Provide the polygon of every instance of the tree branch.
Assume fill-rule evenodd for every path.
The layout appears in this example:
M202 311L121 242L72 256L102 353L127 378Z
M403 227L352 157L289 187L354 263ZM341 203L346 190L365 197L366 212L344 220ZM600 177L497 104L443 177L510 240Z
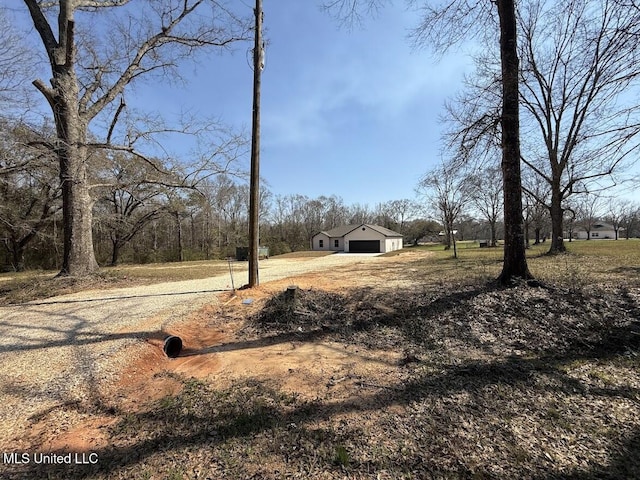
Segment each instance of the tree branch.
M123 98L122 97L118 108L111 123L107 136L106 141L107 144L110 144L111 142L112 135L120 114L125 107L126 105Z
M37 0L24 0L28 8L35 27L41 37L51 64L56 64L56 57L55 53L59 45L44 14Z

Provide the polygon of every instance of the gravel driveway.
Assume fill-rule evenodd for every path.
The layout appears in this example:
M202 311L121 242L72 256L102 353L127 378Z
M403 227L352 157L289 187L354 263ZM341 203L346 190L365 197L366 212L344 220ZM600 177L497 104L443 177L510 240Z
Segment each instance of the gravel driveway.
M46 411L48 415L53 415L58 407L93 399L95 403L100 403L100 393L95 387L115 377L127 360L123 354L136 350L124 348L137 344L150 332L156 331L207 303L217 303L217 293L231 288L230 275L226 274L205 279L164 283L146 286L82 292L16 306L0 307L0 423L0 446L12 451L20 448L29 417ZM260 263L260 283L306 273L325 270L356 263L381 261L374 256L345 254L303 259L269 259ZM233 264L235 288L247 283L247 262Z

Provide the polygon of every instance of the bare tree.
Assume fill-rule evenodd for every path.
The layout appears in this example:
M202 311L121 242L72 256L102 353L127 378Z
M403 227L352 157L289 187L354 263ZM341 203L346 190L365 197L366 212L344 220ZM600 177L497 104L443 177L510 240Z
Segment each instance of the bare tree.
M52 77L50 86L41 80L32 82L48 102L52 110L58 137L54 150L58 156L62 188L64 233L64 255L61 275L88 275L97 268L92 241L92 207L94 200L91 195L87 162L93 148L106 148L138 154L133 142L141 137L132 132L125 135L122 145L115 142L114 131L125 105L122 97L128 85L144 76L176 74L179 63L193 55L196 50L204 47L225 48L235 41L245 38L246 26L216 2L199 0L132 2L125 0L61 0L54 2L24 0L47 55ZM100 118L109 126L103 142L92 142L89 137L90 124ZM108 28L93 28L100 18L107 18L111 23ZM76 23L77 12L82 12L82 19L87 21L86 25ZM120 16L109 16L116 7ZM98 42L98 32L105 32Z
M625 229L625 236L627 240L634 236L640 237L640 205L637 203L629 202L625 202L623 206L623 215L620 227Z
M395 229L400 233L405 234L407 223L411 220L415 218L420 208L416 201L411 199L401 199L388 202L389 212L393 219L395 224Z
M298 194L277 195L272 203L269 215L271 222L263 232L264 242L271 245L274 251L285 253L291 251L309 249L311 237L320 231L332 229L349 223L349 210L341 198L334 195L311 198Z
M205 179L198 187L199 197L200 214L202 218L202 237L201 239L206 261L210 259L215 246L220 247L221 218L217 211L215 202L217 193L216 184L209 179ZM217 237L214 238L214 232L217 224Z
M619 240L619 234L624 222L625 218L629 211L633 211L634 209L630 201L625 201L615 198L611 198L608 203L605 220L613 226L615 233L615 240Z
M149 164L119 151L109 159L109 173L113 181L109 187L101 188L102 192L98 199L96 209L102 207L104 211L99 216L99 223L106 229L111 242L112 249L110 264L117 265L120 259L120 253L123 247L132 240L149 224L158 218L165 210L166 205L161 198L166 187L159 185L148 180L154 177L157 172Z
M405 229L404 238L405 243L409 243L417 246L424 237L436 237L442 229L439 223L431 220L420 219L416 219L408 222Z
M592 240L592 231L599 219L602 208L602 197L597 194L586 193L576 197L575 213L576 221L581 228L586 232L587 240Z
M419 2L424 17L414 32L414 38L417 44L428 44L437 51L444 51L449 47L475 36L482 35L487 39L499 35L499 47L501 66L500 84L501 88L501 102L500 117L502 158L501 165L503 180L504 204L505 242L503 268L498 280L503 284L510 284L515 278L528 279L533 278L528 268L525 249L523 212L522 207L519 102L519 62L518 58L516 8L514 0L483 1L445 0L433 5L429 2ZM335 0L324 4L355 19L358 13L372 8L373 1ZM497 23L494 16L497 12Z
M52 132L46 128L36 129L22 122L12 123L5 121L0 123L0 154L5 171L0 177L0 234L3 238L4 246L10 256L11 267L18 272L25 268L25 254L27 247L39 237L44 237L51 243L51 238L45 234L53 219L60 209L60 184L56 174L55 163L49 150L40 146Z
M469 192L473 205L487 222L490 228L490 244L493 248L497 246L497 224L503 210L503 189L499 167L488 167L480 172L469 174L467 181L469 184Z
M639 145L637 140L640 129L639 107L633 95L638 85L638 33L640 29L637 9L608 0L574 0L563 3L529 0L521 3L519 11L521 75L520 101L524 108L522 118L525 133L522 137L524 154L522 158L527 170L533 171L549 185L549 195L542 198L530 189L527 193L549 209L552 225L550 253L563 252L563 221L568 200L572 195L603 190L620 182L626 167L633 162ZM469 90L449 109L458 128L449 136L461 154L481 153L494 144L499 125L497 111L500 100L500 72L496 57L487 53L477 59L477 74L474 82L468 82Z
M35 58L23 44L20 32L16 29L8 15L7 11L0 9L0 104L3 109L3 115L16 108L20 108L24 112L27 106L25 104L29 98L27 87L25 79L32 75L35 69ZM2 166L0 166L0 173L2 173Z
M308 242L312 236L322 230L324 226L325 208L326 204L319 198L317 199L308 199L303 203L299 207L301 211L303 220L303 234L306 241Z
M420 181L418 187L418 192L423 195L434 211L435 215L440 221L444 227L445 244L447 248L453 247L454 253L454 258L457 258L457 251L455 235L455 226L466 205L470 200L470 186L467 175L454 164L443 163L427 173Z
M573 194L599 191L617 183L616 176L633 157L639 146L637 139L640 131L640 106L627 96L637 87L640 70L637 66L640 52L634 33L638 31L632 11L608 0L574 0L560 4L555 2L529 1L521 14L522 102L531 133L525 136L527 154L522 157L525 164L548 182L551 192L549 207L552 221L552 239L550 253L563 252L563 201Z
M322 5L324 10L328 12L337 20L348 27L352 27L355 24L360 24L364 18L377 15L381 8L391 1L389 0L326 0Z
M542 235L542 230L546 229L548 233L549 216L548 201L550 197L550 187L545 180L533 172L527 171L524 176L524 182L523 187L525 206L526 225L527 229L533 225L535 239L534 244L537 245L541 243L541 239L546 240ZM529 236L527 233L527 242L529 242Z
M511 0L497 0L496 3L499 16L502 106L500 121L502 137L502 159L501 164L503 180L504 203L505 242L503 268L498 280L503 284L508 284L515 278L526 279L533 278L528 268L525 250L522 195L520 135L519 86L519 60L517 46L517 27L515 2Z
M350 206L348 210L348 224L354 224L373 223L376 215L371 210L368 204L356 203Z
M334 195L325 198L327 204L324 223L324 229L331 229L346 224L346 206L345 206L342 198Z

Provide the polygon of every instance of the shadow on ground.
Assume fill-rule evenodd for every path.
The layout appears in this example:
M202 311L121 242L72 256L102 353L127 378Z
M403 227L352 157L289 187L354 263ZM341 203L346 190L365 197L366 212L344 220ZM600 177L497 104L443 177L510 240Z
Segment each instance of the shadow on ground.
M438 291L420 289L388 291L361 289L347 296L324 292L302 292L293 302L277 295L250 321L259 336L207 349L205 353L254 348L276 342L332 340L358 344L365 348L409 348L416 359L398 368L403 379L392 385L355 384L351 396L305 401L280 391L274 382L245 380L223 390L192 379L182 379L185 388L178 396L163 398L149 411L121 417L110 431L111 445L98 451L97 465L28 465L16 468L9 478L150 478L160 471L173 478L443 478L599 479L640 478L640 383L639 372L640 333L638 292L625 289L566 291L559 287L541 289L522 286L504 290L471 285Z

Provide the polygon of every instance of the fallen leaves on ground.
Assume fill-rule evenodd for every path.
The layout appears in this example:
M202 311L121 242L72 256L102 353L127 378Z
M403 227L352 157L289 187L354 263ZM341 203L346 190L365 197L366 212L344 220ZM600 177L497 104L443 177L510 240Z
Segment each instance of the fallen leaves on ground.
M241 341L277 336L298 342L330 341L369 350L394 350L402 352L401 361L382 376L333 378L323 396L311 400L281 391L276 380L242 380L220 389L213 383L181 378L185 386L178 395L161 399L145 411L121 417L109 430L110 446L99 452L99 465L45 469L50 478L233 478L396 479L400 478L547 479L640 478L640 289L631 287L601 286L582 287L555 285L534 288L524 283L506 289L474 283L397 289L361 288L344 294L300 288L292 300L283 293L268 299L257 313L249 317L238 335ZM30 465L15 477L43 473L44 468Z

